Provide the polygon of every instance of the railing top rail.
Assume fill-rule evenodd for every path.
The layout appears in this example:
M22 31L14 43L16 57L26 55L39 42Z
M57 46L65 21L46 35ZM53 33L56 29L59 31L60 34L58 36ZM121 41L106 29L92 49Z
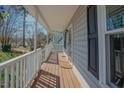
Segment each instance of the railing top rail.
M52 44L55 45L65 45L63 44Z
M37 51L42 49L40 48L38 48Z
M6 61L2 63L0 63L0 68L4 67L12 63L25 57L34 53L36 52L34 51L30 51L32 52L29 52L23 55L21 55L17 57ZM38 48L37 51L41 49L42 48Z

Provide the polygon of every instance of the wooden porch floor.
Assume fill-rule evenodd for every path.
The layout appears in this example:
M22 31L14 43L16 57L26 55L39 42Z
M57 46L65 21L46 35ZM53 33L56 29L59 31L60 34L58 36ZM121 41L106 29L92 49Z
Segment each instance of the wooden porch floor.
M41 67L41 69L38 74L38 75L35 79L32 85L32 88L80 88L81 86L78 80L72 70L73 69L70 69L64 68L60 66L60 62L61 62L65 61L65 57L64 57L63 53L52 53L48 59L48 61L43 63Z

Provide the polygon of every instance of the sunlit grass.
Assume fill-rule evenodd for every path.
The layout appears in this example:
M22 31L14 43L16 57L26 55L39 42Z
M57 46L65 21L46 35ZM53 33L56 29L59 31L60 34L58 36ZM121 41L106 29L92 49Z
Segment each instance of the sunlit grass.
M0 63L5 61L11 59L20 55L19 53L9 52L4 52L0 51Z

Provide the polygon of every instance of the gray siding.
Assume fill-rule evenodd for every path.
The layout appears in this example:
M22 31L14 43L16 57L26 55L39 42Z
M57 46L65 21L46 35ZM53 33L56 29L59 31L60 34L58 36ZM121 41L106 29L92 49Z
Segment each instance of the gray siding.
M73 47L72 51L73 49L72 54L73 54L71 58L73 59L73 63L80 73L85 79L90 87L100 87L99 82L88 70L88 46L87 42L88 44L87 39L87 6L80 6L77 10L72 19L70 23L70 25L71 23L73 28L72 43L73 41L72 46Z

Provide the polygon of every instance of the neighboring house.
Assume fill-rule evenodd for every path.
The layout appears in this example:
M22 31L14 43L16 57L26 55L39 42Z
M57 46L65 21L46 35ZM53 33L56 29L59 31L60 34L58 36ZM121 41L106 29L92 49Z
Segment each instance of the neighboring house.
M23 41L19 41L18 43L17 41L16 47L23 47ZM25 46L28 46L28 42L26 40L25 42Z

